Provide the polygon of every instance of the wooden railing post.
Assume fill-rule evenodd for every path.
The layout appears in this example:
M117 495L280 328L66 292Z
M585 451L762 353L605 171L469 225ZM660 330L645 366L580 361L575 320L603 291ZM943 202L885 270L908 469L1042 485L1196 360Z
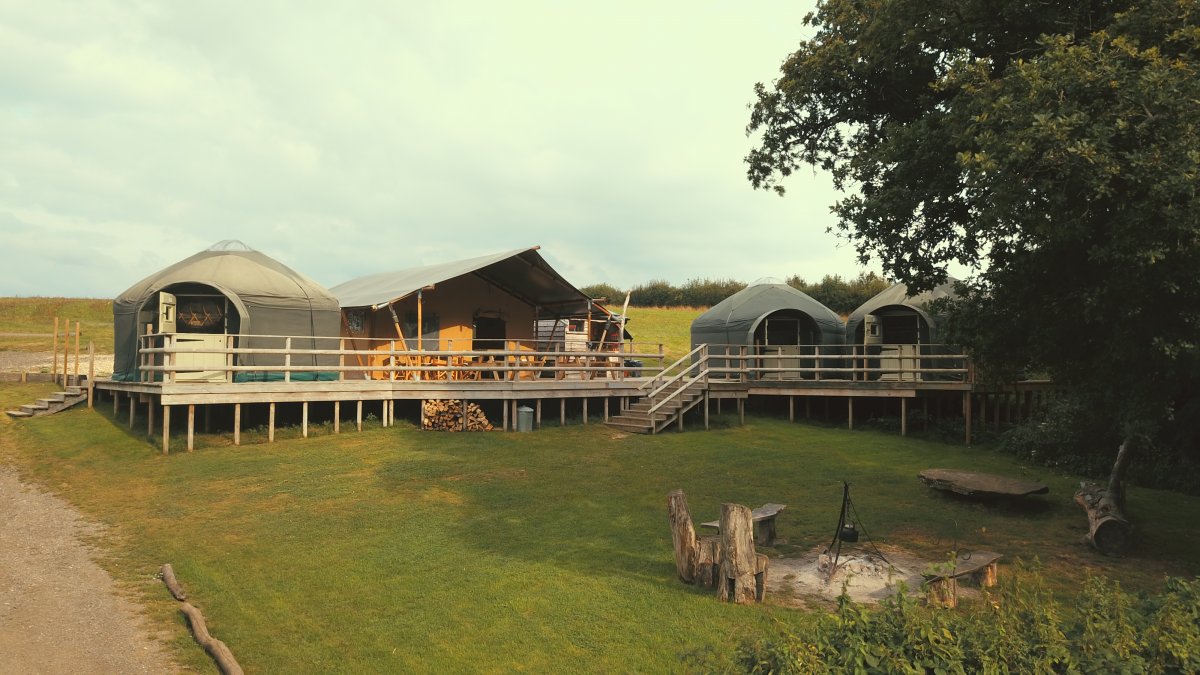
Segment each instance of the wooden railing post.
M291 356L292 341L291 337L287 337L284 344L285 352L284 365L285 369L284 376L284 382L291 382L291 372L290 368L292 363Z
M52 381L57 383L58 371L58 353L57 349L58 343L59 319L56 315L54 318L53 340L52 353L53 357L52 374Z

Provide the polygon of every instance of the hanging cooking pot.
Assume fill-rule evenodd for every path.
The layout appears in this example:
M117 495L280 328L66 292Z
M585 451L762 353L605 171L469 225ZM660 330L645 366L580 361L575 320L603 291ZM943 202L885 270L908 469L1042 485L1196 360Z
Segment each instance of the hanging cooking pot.
M843 541L852 543L858 541L859 535L853 523L845 523L841 529L838 537Z

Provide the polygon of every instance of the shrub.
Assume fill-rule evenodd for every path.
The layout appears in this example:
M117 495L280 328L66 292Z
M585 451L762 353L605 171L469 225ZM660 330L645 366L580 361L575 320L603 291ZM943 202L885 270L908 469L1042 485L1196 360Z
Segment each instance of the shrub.
M749 673L825 673L829 672L946 673L1056 673L1060 672L1169 673L1200 673L1200 580L1168 579L1162 595L1139 599L1121 591L1118 584L1101 577L1088 578L1066 610L1053 600L1038 572L1020 565L993 590L984 592L981 600L953 610L924 607L901 592L872 610L854 603L843 592L834 614L818 617L803 637L787 634L743 642L735 651L731 664L720 669Z

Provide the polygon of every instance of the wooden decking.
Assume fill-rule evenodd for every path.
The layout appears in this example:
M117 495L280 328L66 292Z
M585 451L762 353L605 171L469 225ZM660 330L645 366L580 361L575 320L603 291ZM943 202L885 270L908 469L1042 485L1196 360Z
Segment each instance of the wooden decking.
M200 349L178 347L167 335L145 338L138 362L141 381L96 380L93 387L112 396L116 412L128 400L131 428L138 408L144 409L150 434L161 423L164 450L169 447L171 409L186 409L190 450L196 406L234 405L234 439L238 440L242 404L269 404L272 439L276 405L302 405L306 436L309 403L333 403L335 432L338 428L342 403L356 407L356 425L361 428L364 402L386 427L394 421L396 401L457 400L503 402L499 429L515 428L518 404L535 405L540 426L543 401L559 401L559 417L565 424L567 401L588 420L590 400L593 416L603 411L604 420L633 413L633 402L669 409L649 396L669 382L698 384L703 392L701 402L679 407L679 428L686 410L701 404L707 426L710 400L736 402L739 418L744 419L746 401L752 397L785 397L788 401L789 419L795 419L795 399L804 400L806 415L813 398L846 399L848 425L853 428L855 399L899 399L902 434L906 432L907 402L933 394L961 394L967 444L970 440L973 397L980 401L979 422L998 420L1015 406L1017 417L1033 393L1022 390L977 392L971 361L963 354L942 345L915 345L899 360L862 347L798 347L802 354L759 353L749 347L702 346L674 364L664 364L662 348L634 351L627 342L617 351L565 351L556 345L522 344L512 340L504 350L410 351L391 341L387 349L345 349L347 340L332 338L336 346L328 349L293 349L291 338L279 338L279 349L241 349L229 338L222 347ZM272 365L239 365L249 356L265 356ZM296 343L314 346L314 338L296 339ZM656 374L643 376L643 368Z

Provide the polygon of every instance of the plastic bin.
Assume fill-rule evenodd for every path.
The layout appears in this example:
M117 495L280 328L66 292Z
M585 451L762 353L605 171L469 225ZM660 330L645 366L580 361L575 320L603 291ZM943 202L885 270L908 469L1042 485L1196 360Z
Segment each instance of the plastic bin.
M626 371L625 374L628 377L640 377L642 372L643 363L641 360L633 359L625 359L623 364Z

